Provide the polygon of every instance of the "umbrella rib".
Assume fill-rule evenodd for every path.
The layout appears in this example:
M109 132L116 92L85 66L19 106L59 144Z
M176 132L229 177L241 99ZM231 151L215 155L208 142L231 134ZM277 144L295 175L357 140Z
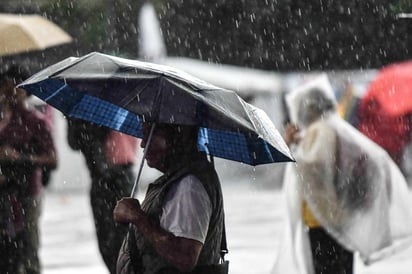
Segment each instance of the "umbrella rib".
M47 101L45 102L47 102L62 90L68 86L65 82L65 84L59 88L54 92L43 100Z
M163 84L164 86L164 76L162 75L161 74L160 81L158 89L154 102L154 106L156 106L156 107L153 112L154 112L156 118L160 116L160 98L162 93L161 90Z
M149 85L149 83L146 83L144 86L139 89L139 91L138 93L136 89L137 85L136 84L133 88L133 90L136 90L136 94L130 97L125 97L125 99L123 100L121 100L121 105L122 103L125 107L127 106L137 97L141 95L146 89Z

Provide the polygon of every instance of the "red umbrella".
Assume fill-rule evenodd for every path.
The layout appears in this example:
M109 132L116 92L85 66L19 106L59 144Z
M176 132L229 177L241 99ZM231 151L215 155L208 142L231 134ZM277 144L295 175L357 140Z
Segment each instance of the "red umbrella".
M376 100L379 104L384 112L389 115L398 116L408 113L412 111L412 98L411 94L412 88L412 61L408 61L406 62L398 63L387 66L380 70L375 80L372 81L363 100L365 101Z
M410 141L410 121L409 117L412 112L412 61L408 61L390 65L385 67L380 70L376 78L370 84L365 95L361 100L358 113L359 117L359 122L358 127L360 131L387 150L394 160L399 164L404 147Z

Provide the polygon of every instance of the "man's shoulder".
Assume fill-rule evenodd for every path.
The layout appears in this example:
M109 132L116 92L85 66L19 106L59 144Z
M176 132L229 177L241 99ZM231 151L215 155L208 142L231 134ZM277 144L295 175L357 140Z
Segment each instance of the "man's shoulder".
M193 190L197 190L201 191L205 189L201 181L193 174L188 173L190 174L186 174L183 176L172 185L171 189L175 189L177 191L185 192Z
M47 123L45 115L41 112L35 109L24 109L26 110L21 110L22 113L24 113L24 117L26 118L26 122L29 124L34 125L37 127L46 127Z

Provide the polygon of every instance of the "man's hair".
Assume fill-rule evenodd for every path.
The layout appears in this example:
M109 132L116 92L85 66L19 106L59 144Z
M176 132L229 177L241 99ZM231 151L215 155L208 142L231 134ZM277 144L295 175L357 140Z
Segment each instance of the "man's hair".
M13 81L15 85L16 85L22 82L27 79L30 75L28 71L23 66L15 64L13 64L4 72L0 74L0 84L3 84L3 81L9 79Z
M171 157L186 157L188 156L198 149L197 145L198 135L198 126L179 125L160 123L156 124L155 131L159 130L165 133L172 146L172 152Z
M198 127L194 126L180 125L167 124L161 123L156 125L156 129L166 132L169 137L174 145L178 145L182 144L187 146L191 143L195 144L197 143L198 131Z

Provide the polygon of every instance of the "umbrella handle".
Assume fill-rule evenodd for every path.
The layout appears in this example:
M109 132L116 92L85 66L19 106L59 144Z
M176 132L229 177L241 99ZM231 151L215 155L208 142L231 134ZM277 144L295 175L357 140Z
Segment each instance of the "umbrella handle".
M139 169L138 174L134 183L133 187L131 191L130 197L133 198L135 195L136 190L138 185L139 179L140 181L141 174L145 160L146 154L148 149L147 149L150 145L152 137L156 124L157 123L153 123L151 126L150 132L147 140L146 143L144 151L143 158L140 165Z

